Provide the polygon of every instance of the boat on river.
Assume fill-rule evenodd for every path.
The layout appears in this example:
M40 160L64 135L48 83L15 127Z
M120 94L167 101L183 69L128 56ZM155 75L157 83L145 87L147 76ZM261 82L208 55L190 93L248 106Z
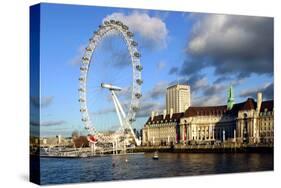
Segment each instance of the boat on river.
M159 158L158 152L156 151L155 151L153 156L152 159L154 160L158 160Z

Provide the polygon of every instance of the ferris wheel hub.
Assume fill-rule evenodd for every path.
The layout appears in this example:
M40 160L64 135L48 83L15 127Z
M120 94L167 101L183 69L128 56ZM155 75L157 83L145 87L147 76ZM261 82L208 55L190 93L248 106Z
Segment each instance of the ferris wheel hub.
M101 87L107 89L115 91L120 91L123 89L121 87L115 86L111 84L103 83L101 83Z

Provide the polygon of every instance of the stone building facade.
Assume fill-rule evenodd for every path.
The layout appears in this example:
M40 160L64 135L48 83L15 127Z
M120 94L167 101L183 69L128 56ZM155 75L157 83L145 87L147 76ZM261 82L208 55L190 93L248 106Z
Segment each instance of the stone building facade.
M177 143L186 144L207 144L226 143L265 144L273 144L274 140L274 123L273 100L262 101L262 93L257 93L257 101L249 97L245 102L234 104L233 101L228 99L232 104L217 106L196 107L190 106L185 112L179 113L174 113L166 114L165 109L162 115L154 116L154 112L149 118L143 129L142 145L168 145ZM228 91L229 97L233 97L232 91Z
M177 135L179 135L179 128L180 118L185 114L183 113L165 114L166 110L165 112L161 115L154 116L153 113L146 123L145 127L142 130L142 144L151 146L152 145L169 145L177 143L179 139Z

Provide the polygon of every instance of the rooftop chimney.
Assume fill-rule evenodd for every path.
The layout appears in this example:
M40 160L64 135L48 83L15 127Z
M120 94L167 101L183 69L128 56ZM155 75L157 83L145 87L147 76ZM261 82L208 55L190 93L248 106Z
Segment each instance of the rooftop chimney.
M153 121L155 113L153 110L151 113L151 121Z
M173 108L170 108L170 120L172 118L173 114Z
M165 108L163 111L163 119L165 119L167 113Z
M158 112L155 112L155 116L158 116Z

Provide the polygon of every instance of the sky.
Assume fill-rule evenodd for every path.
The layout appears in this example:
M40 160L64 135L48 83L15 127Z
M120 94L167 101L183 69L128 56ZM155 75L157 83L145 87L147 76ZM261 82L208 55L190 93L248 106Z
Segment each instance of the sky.
M73 130L77 130L86 135L81 121L80 106L78 101L79 95L78 91L81 59L85 49L93 33L104 20L113 19L119 20L129 26L129 30L135 33L134 40L138 42L138 49L141 54L140 60L143 67L142 76L143 80L141 104L134 127L138 129L142 128L152 110L162 113L165 106L165 92L167 87L176 83L189 84L191 88L191 106L200 106L225 105L227 89L231 84L234 89L235 103L244 102L249 97L255 98L258 91L262 91L264 100L273 99L273 18L194 13L102 7L52 4L41 4L40 35L40 104L36 101L36 96L31 96L31 105L41 109L41 122L34 122L31 117L31 126L40 126L40 136L47 136L60 135L70 136ZM116 129L119 124L109 92L99 87L101 82L116 84L124 89L117 94L126 111L129 102L130 84L133 77L130 59L125 43L119 35L112 34L105 37L95 51L92 59L88 77L88 91L87 95L91 117L97 129L101 131Z

